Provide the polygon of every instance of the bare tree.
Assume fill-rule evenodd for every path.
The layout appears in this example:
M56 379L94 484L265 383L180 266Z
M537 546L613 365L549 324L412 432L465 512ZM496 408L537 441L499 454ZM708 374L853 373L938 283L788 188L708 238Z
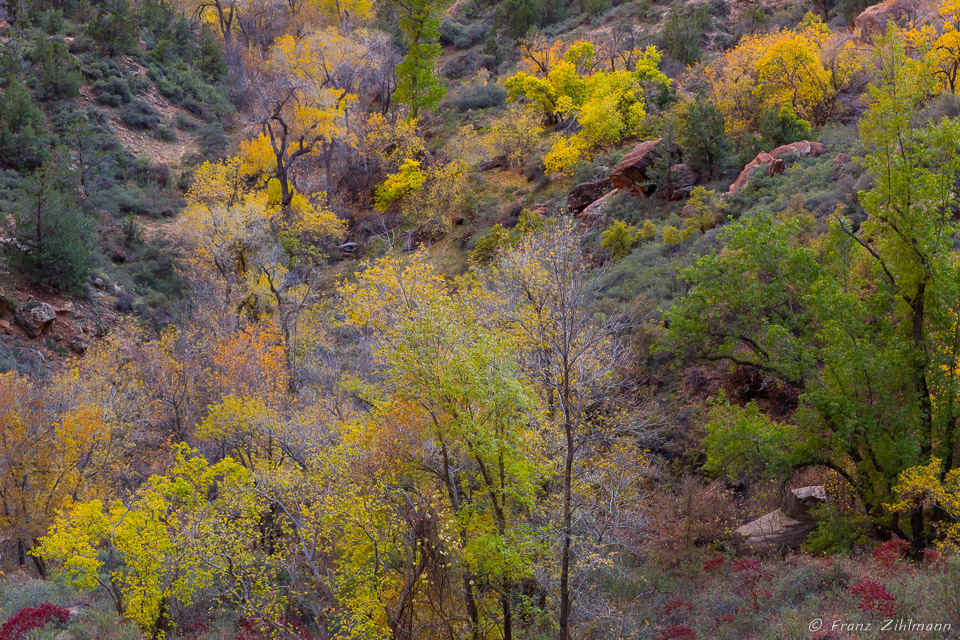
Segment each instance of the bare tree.
M527 374L542 390L551 422L559 427L559 460L562 480L562 511L560 519L560 569L558 595L560 638L566 640L572 637L572 609L574 601L572 570L576 498L574 488L580 469L580 456L586 447L607 437L643 433L656 423L655 415L646 407L615 420L609 419L624 389L618 372L629 360L629 352L620 337L628 324L620 317L598 317L592 309L608 277L604 270L593 268L586 258L584 234L574 220L564 217L543 232L525 238L518 248L501 256L491 283L504 299L504 314L511 326L523 335L529 346L526 368Z

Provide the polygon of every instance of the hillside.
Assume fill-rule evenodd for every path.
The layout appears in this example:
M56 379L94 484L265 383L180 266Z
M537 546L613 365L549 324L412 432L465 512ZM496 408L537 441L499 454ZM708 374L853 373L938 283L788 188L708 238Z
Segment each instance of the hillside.
M960 74L960 4L954 0L683 1L615 0L109 0L105 2L0 2L0 639L390 640L815 639L960 638L960 331Z

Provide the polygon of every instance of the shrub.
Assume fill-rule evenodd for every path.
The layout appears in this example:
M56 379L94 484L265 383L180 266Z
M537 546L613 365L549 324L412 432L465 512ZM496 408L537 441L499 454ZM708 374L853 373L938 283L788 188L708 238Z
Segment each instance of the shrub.
M101 80L94 82L92 89L97 102L108 106L117 107L130 102L132 100L132 96L128 82L123 77L109 76Z
M685 238L683 234L676 226L667 225L662 228L662 238L664 243L670 246L679 245Z
M770 148L794 142L811 138L812 132L810 124L806 121L797 117L792 104L786 103L778 109L769 109L762 114L759 125L759 130L765 147Z
M510 235L508 230L502 224L495 224L489 232L479 237L471 254L471 258L475 263L484 264L490 262L507 243Z
M27 632L44 627L51 622L66 623L69 619L70 613L67 609L54 605L48 601L41 604L39 606L21 609L11 616L0 628L0 640L23 640Z
M181 131L188 132L193 132L199 129L201 125L198 121L182 113L177 113L174 118L174 126Z
M674 624L666 627L657 637L658 640L695 640L697 637L696 631L687 625L681 624Z
M178 140L178 135L174 129L166 125L161 125L157 127L156 136L159 140L166 142L173 143Z
M760 561L752 558L741 558L733 561L733 570L741 582L741 586L747 593L751 599L753 608L757 610L761 583L771 579L770 575L765 571Z
M849 552L855 547L865 543L866 539L862 532L868 523L867 518L844 514L836 507L832 505L820 505L811 511L817 522L817 527L808 537L801 548L808 553L822 555L832 555Z
M224 157L226 154L229 141L224 132L222 125L214 123L205 126L198 132L197 143L200 149L204 150L205 157L209 159L218 159Z
M477 45L487 37L488 29L486 24L481 21L474 21L469 24L463 24L449 18L445 17L441 20L440 38L441 44L452 46L458 49L466 49Z
M506 103L507 93L503 87L493 82L489 82L485 84L471 83L464 85L459 96L452 100L453 106L461 111L476 110L502 106Z
M850 592L858 599L858 609L865 613L876 612L885 617L889 617L894 614L897 602L896 597L892 595L882 583L874 579L868 577L860 580L852 587Z
M628 224L621 220L616 220L608 229L602 232L601 237L601 246L609 252L615 261L624 257L630 253L634 244L638 241L637 231L633 226Z
M699 61L703 54L702 37L711 28L712 18L707 7L701 6L695 9L687 11L674 9L665 23L661 36L662 45L670 54L674 58L684 64L691 65Z
M141 100L134 100L121 110L121 120L128 126L141 129L154 129L159 125L160 119L160 114L151 106L147 103Z
M876 547L872 553L873 559L887 571L893 570L905 556L909 549L908 542L898 538L893 538L882 543Z

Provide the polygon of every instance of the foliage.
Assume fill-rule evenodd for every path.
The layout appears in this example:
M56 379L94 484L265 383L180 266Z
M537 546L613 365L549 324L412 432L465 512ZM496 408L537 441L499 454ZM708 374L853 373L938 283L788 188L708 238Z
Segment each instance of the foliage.
M395 95L397 102L407 105L410 109L410 117L416 118L421 110L433 110L445 95L446 91L437 74L435 61L440 52L440 2L436 0L409 0L405 2L394 0L394 5L399 13L398 26L403 34L406 47L406 54L395 70L398 78Z
M665 23L661 35L663 48L669 52L672 57L686 65L692 65L698 62L703 54L703 48L702 39L709 31L712 25L712 18L706 6L701 5L691 10L672 10Z
M46 155L45 116L33 100L26 86L14 77L7 86L0 97L0 163L8 167L12 167L22 171L39 166Z
M507 79L504 84L508 92L508 101L513 102L523 99L538 106L546 119L553 122L575 120L582 130L574 136L558 136L551 151L544 159L548 173L568 170L588 148L618 143L625 138L639 134L644 121L648 87L664 92L670 88L670 81L658 68L662 54L654 47L648 47L638 59L633 70L587 72L592 68L595 51L594 43L579 41L569 46L563 54L563 58L555 62L549 70L535 76L521 71Z
M820 464L835 470L853 489L876 524L906 538L897 516L887 505L899 474L913 466L930 464L956 437L953 403L940 401L954 388L952 314L936 292L954 287L958 276L945 239L955 233L950 213L954 196L945 187L960 168L955 149L960 130L949 120L918 126L911 116L927 92L929 77L922 73L922 63L906 57L903 43L893 35L877 48L884 70L879 84L868 89L869 109L859 128L869 154L862 160L875 182L859 196L868 218L856 229L838 211L831 224L831 232L816 246L807 246L798 215L776 222L765 216L730 226L724 235L727 246L722 254L701 258L689 275L694 286L686 298L669 312L670 330L688 348L744 366L752 366L800 390L800 409L789 425L766 424L756 416L741 424L754 431L775 436L775 454L785 449L788 456L775 455L773 468L781 470ZM909 536L915 550L924 546L923 515L914 509ZM895 409L870 398L895 396L910 398Z
M608 251L612 255L614 260L622 258L629 254L633 246L639 239L639 233L636 228L618 219L606 230L601 235L601 246Z
M816 506L811 512L817 521L817 527L804 542L802 547L804 551L811 554L830 556L847 554L857 548L866 544L867 540L863 532L869 524L868 519L850 514L844 514L836 506L829 504Z
M71 98L79 95L79 91L82 81L82 77L77 61L72 57L64 44L55 40L41 39L37 44L32 56L41 65L41 71L39 79L41 97L46 99L57 98Z
M47 601L35 607L28 607L15 612L0 628L0 640L22 640L27 632L37 629L41 629L50 623L56 621L64 624L70 617L70 613L67 609L55 605Z
M722 169L731 150L729 141L726 136L723 114L713 101L702 94L691 101L682 104L678 116L677 141L683 152L684 159L700 173L709 176L714 174L718 169Z
M0 222L0 228L16 241L5 246L13 265L31 280L70 292L77 292L87 280L91 268L94 222L82 211L77 194L77 176L71 171L67 151L61 148L51 156L44 165L33 172L12 195L13 207L10 216Z

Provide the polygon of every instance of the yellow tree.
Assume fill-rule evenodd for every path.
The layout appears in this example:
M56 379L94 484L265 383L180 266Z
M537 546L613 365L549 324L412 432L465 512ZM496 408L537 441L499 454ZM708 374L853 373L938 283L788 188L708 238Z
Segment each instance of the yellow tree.
M952 93L956 93L958 88L958 74L960 74L960 0L945 0L938 10L941 22L937 31L929 26L922 29L919 34L921 42L928 48L927 56L942 87Z
M24 565L27 553L52 523L57 511L77 500L108 492L113 473L110 468L120 455L111 434L109 406L99 406L89 398L78 384L79 370L72 369L61 375L50 387L42 387L11 372L0 374L0 515L0 530L17 543L19 563ZM42 576L46 568L35 557L36 568Z

